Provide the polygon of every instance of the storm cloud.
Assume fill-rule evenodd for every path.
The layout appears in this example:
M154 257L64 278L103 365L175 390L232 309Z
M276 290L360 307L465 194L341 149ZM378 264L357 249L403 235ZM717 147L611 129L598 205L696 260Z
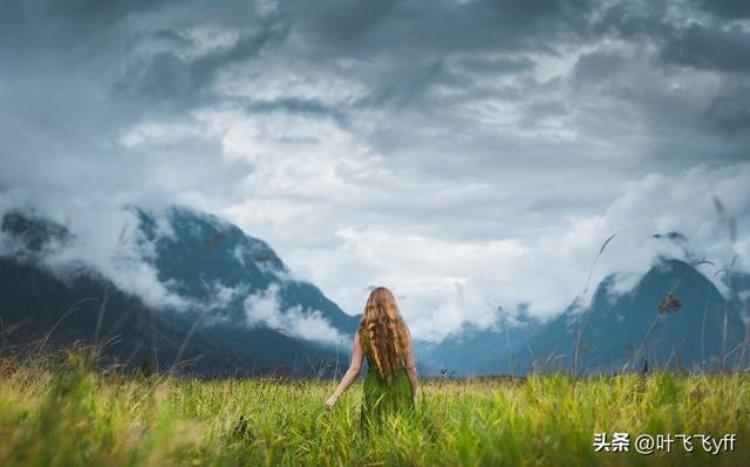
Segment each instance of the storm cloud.
M4 206L27 204L79 230L109 236L118 228L97 229L97 223L124 204L163 205L176 202L218 214L268 242L297 273L313 282L351 314L360 311L370 284L385 283L402 295L404 313L421 336L439 339L466 324L492 325L497 305L547 316L560 312L579 293L601 241L617 233L591 280L618 272L622 290L661 253L685 255L673 245L653 241L652 233L677 229L687 236L692 250L726 260L738 251L742 269L750 263L750 192L750 9L741 1L448 0L426 1L105 1L31 2L8 0L0 17L0 183ZM728 246L724 220L714 209L713 198L718 196L738 221L738 239Z

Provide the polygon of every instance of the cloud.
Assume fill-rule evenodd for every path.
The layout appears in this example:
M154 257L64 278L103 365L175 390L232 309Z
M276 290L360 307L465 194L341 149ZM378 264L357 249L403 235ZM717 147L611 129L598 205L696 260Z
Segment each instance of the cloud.
M487 327L495 318L496 303L546 316L559 312L581 289L595 252L606 237L619 231L595 275L621 270L619 286L623 291L658 252L685 253L649 236L667 228L683 231L694 250L722 256L725 239L707 196L714 189L730 201L748 195L737 186L750 158L747 9L742 2L553 0L531 3L518 0L378 2L225 1L219 2L6 2L0 22L0 187L10 201L32 205L63 222L67 216L97 257L106 258L124 220L121 205L164 206L174 202L219 214L272 245L296 275L310 279L351 314L361 311L368 284L382 282L401 292L404 311L420 334L436 340L468 323ZM737 214L742 232L748 220L744 203L727 201ZM745 236L734 247L746 252ZM132 281L131 289L149 287Z
M283 310L279 294L280 288L279 284L274 283L269 285L267 289L247 296L244 301L244 306L247 322L249 326L261 325L287 333L295 337L332 344L342 343L343 336L324 318L319 310L303 310L299 304Z
M662 56L666 61L706 69L721 69L729 71L748 71L750 67L746 59L746 54L750 46L750 30L738 24L727 27L709 27L693 23L688 26L674 32L662 52Z
M495 323L497 305L512 314L522 310L544 319L555 315L565 309L584 288L586 277L602 242L612 234L616 235L598 262L585 301L590 299L597 283L609 274L616 274L615 292L626 293L650 267L657 256L662 255L693 261L706 257L720 266L730 264L733 253L726 221L716 211L713 200L716 196L739 221L740 236L733 249L744 260L737 268L749 273L750 191L746 182L750 176L750 163L726 167L700 166L668 176L650 174L632 182L604 209L592 215L571 215L559 218L538 236L516 235L503 240L459 238L448 240L433 232L431 236L407 234L391 228L368 228L343 230L338 233L340 257L333 250L310 252L304 263L317 264L338 257L331 267L317 270L317 283L330 284L340 280L340 270L348 271L353 284L374 283L385 284L404 297L400 306L419 337L434 340L459 331L465 323L487 328ZM340 286L339 302L358 309L366 294L363 289ZM687 237L685 249L671 242L655 239L653 234L679 231ZM728 290L713 266L703 265L698 268L724 293Z
M234 31L227 39L213 40L218 44L206 46L205 42L212 41L211 36L227 36L223 30L214 31L206 37L202 34L191 40L193 48L201 47L207 49L197 53L166 51L158 51L145 57L137 56L128 64L127 72L118 84L118 88L126 95L141 99L174 102L184 105L197 100L212 91L210 87L219 71L248 59L257 54L274 42L283 41L287 30L286 25L276 22L268 24L261 24L247 30Z
M741 0L696 0L700 5L707 10L728 18L746 18L750 17L750 6L745 2Z
M172 291L170 284L161 282L158 272L151 262L155 255L155 244L147 239L137 227L140 222L133 211L103 203L82 204L77 206L75 219L67 215L60 219L60 212L48 211L50 205L27 204L6 194L0 194L0 220L9 212L20 209L24 215L37 216L45 222L49 219L66 229L68 233L63 239L53 239L40 254L29 257L23 254L23 246L17 244L9 234L0 233L0 253L4 256L23 257L46 269L62 280L68 281L71 275L85 274L105 278L113 283L115 287L129 294L140 297L146 305L156 308L166 308L174 310L185 310L192 306L190 302Z

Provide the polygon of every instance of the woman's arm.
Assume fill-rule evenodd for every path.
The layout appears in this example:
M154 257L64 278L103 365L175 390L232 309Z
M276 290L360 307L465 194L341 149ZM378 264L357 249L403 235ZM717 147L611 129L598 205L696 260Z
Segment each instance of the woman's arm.
M417 373L417 367L413 349L412 339L410 334L407 329L407 346L405 358L406 367L407 373L411 383L412 391L412 396L416 404L416 398L419 387L419 383Z
M363 354L359 338L359 333L355 331L354 343L353 343L351 363L347 371L333 394L325 403L326 408L332 409L341 394L353 383L360 371L363 358Z

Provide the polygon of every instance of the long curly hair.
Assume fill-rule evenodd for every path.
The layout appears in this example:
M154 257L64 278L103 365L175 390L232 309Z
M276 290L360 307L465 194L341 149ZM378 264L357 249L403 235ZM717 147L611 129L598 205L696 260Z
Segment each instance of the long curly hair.
M380 377L390 384L400 367L404 362L405 353L408 345L409 331L401 315L394 296L390 290L384 287L377 287L371 291L366 304L364 314L359 326L360 340L367 336L369 350Z

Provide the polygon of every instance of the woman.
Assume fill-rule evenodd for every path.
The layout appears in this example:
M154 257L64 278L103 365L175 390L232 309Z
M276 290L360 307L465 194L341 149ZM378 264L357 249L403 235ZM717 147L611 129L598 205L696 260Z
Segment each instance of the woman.
M362 427L382 419L386 413L413 409L416 404L416 396L419 386L411 337L408 329L400 314L394 295L386 287L376 287L369 295L362 320L354 337L351 362L349 368L331 397L324 403L328 409L332 409L340 396L353 382L359 374L363 358L367 357L368 369L363 385L363 398L361 412L361 423Z

